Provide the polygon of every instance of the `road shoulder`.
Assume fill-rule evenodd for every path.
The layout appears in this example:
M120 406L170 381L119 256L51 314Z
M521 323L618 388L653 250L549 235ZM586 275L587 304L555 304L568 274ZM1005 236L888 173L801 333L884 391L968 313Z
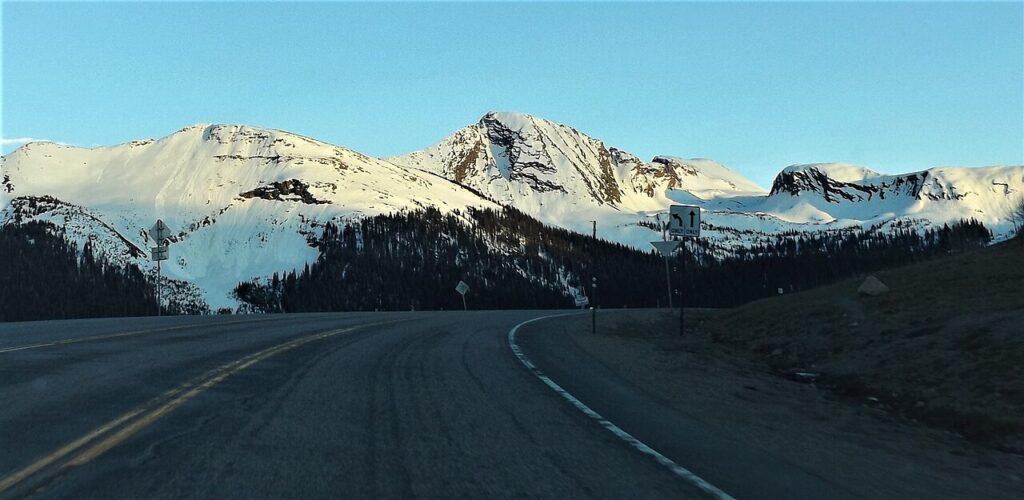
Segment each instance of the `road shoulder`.
M564 334L596 363L689 418L707 423L748 446L757 448L782 461L797 463L813 474L829 479L859 497L886 498L1012 498L1024 485L1024 462L1018 457L974 445L958 436L922 427L872 408L843 401L811 386L792 382L771 374L765 367L709 342L698 333L685 339L666 334L656 324L666 322L659 311L602 311L597 335L591 335L589 318L575 317L554 319L546 326L551 335Z

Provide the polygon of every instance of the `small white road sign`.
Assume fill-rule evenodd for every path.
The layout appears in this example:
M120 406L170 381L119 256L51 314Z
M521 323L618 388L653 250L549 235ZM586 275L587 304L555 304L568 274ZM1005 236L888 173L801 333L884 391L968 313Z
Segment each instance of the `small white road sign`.
M589 299L583 294L581 290L574 290L574 302L577 307L581 307L585 306L589 304Z
M170 228L161 220L159 218L151 229L150 228L149 234L156 242L159 245L163 244L163 241L171 236Z
M468 310L466 302L466 294L471 289L465 282L460 280L455 289L460 295L462 299L464 307L464 310Z
M151 247L151 260L156 261L168 260L168 246L164 245L161 245L156 247Z
M680 241L675 241L670 240L668 241L654 241L650 243L655 247L662 256L667 257L671 256L674 251L678 248Z
M700 237L700 216L701 210L699 206L683 205L674 205L670 207L669 230L669 234L673 236L696 237Z

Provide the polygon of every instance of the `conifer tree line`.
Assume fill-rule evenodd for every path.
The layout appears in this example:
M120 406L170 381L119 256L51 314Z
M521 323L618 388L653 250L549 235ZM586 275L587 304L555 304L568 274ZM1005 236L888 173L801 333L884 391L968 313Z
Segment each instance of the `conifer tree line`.
M638 307L645 305L644 282L631 279L631 272L647 273L658 260L622 245L601 241L566 230L548 227L516 210L471 209L443 214L435 208L367 218L341 227L328 223L316 244L322 252L317 262L281 276L275 274L269 283L245 282L236 287L236 296L260 310L289 312L343 310L450 310L464 307L455 287L460 280L471 286L466 301L473 309L534 308L572 308L573 300L566 294L566 286L579 287L579 276L594 276L594 269L603 268L601 279L622 284L608 292L610 300Z
M123 267L112 265L94 250L89 241L79 250L74 242L67 241L55 225L35 221L24 224L0 226L0 321L12 321L119 316L138 316L155 314L155 289L136 266Z
M234 291L237 297L257 310L269 312L408 310L447 310L463 308L454 287L461 279L471 287L466 301L472 309L573 308L570 288L582 289L600 307L655 307L666 303L664 260L652 252L642 252L622 245L546 225L508 206L500 210L480 209L442 213L434 208L376 216L340 226L328 223L315 245L322 251L318 261L263 282L256 280L240 283ZM671 262L675 294L684 293L687 307L728 307L777 293L780 287L787 293L830 283L844 278L985 244L993 235L980 222L970 219L921 233L910 227L852 229L829 233L788 233L775 236L772 242L740 250L725 258L713 257L711 242L695 240ZM597 291L590 286L592 278L597 278Z
M925 260L936 256L983 246L994 236L983 224L972 218L920 232L915 228L897 223L890 231L881 231L881 225L864 230L860 228L848 229L831 233L786 233L775 236L773 242L738 250L735 256L724 259L702 258L704 245L700 244L686 256L688 277L680 282L687 297L687 306L714 307L731 307L778 293L779 288L788 293L829 284L850 277Z
M461 310L463 302L453 288L461 280L471 285L466 304L475 309L536 308L573 308L570 289L580 289L601 307L653 307L666 304L663 261L660 256L544 224L514 209L472 209L444 214L430 207L424 210L377 216L340 226L328 223L314 244L322 251L318 261L264 281L240 282L234 293L253 309L267 312L407 310ZM729 258L716 258L713 244L703 239L687 242L688 251L672 260L673 288L686 295L686 306L728 307L777 293L779 287L788 293L875 271L985 244L993 236L980 222L971 219L920 232L911 227L853 229L827 233L789 233L776 235L771 242L735 251ZM152 282L135 266L111 266L87 241L81 250L50 223L32 222L0 227L0 321L154 315L155 293ZM165 313L185 312L172 304ZM596 294L590 285L592 278L598 278Z

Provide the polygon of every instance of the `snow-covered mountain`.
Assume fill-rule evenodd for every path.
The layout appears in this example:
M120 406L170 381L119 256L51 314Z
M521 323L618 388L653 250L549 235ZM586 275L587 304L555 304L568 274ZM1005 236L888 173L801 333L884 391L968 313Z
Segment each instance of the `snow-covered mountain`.
M649 230L636 224L648 214L664 211L669 204L722 197L766 195L766 191L742 176L711 160L658 156L648 163L628 152L588 136L571 127L524 114L490 112L475 123L459 130L427 149L386 159L395 164L436 174L482 193L501 204L513 206L547 223L583 232L587 230L591 220L599 220L603 237L642 247L652 238Z
M812 221L829 222L847 220L876 223L891 220L919 219L923 223L939 224L962 218L976 218L999 234L1005 235L1013 228L1008 218L1012 203L1024 197L1024 166L999 166L978 168L940 167L917 172L893 175L881 174L866 168L834 163L787 166L775 179L770 194L762 204L765 210L782 218L799 222Z
M512 205L528 210L542 206L545 201L569 198L578 204L607 205L627 211L661 210L667 189L686 190L698 196L712 197L724 194L761 193L763 189L720 164L709 160L687 160L661 155L648 163L625 151L609 146L568 126L523 114L491 112L477 123L463 128L427 149L387 159L397 164L432 172L485 193L500 203Z
M585 233L591 220L598 220L603 237L644 249L653 234L637 223L653 224L655 215L673 203L690 203L704 207L705 236L726 252L732 247L751 244L769 234L787 231L827 231L853 226L908 225L922 229L963 218L976 218L1004 237L1012 228L1007 218L1012 200L1024 194L1024 167L940 168L900 175L884 175L867 168L837 163L787 166L778 176L769 192L714 160L657 156L648 162L567 126L519 113L491 113L425 149L386 160L414 169L431 172L485 194L501 204L512 205L545 222Z
M67 228L67 233L80 242L89 239L116 262L135 262L147 269L151 242L147 231L159 217L173 229L171 258L162 269L169 278L196 285L205 302L215 307L234 303L228 293L239 281L291 269L318 258L318 251L307 243L324 223L429 206L443 210L495 204L447 180L421 171L411 170L343 148L286 132L233 125L192 125L159 140L142 140L111 147L86 149L48 143L30 143L3 157L0 221L43 219Z
M295 268L316 259L318 251L309 244L328 220L337 223L383 213L433 206L443 210L510 205L548 224L589 234L592 219L598 221L598 236L647 251L648 242L661 237L654 220L673 203L693 203L704 207L703 237L719 255L786 231L828 231L857 226L883 231L895 226L925 228L973 216L1003 237L1013 228L1007 218L1012 201L1024 194L1024 166L973 168L938 168L907 174L885 175L866 168L842 164L793 165L779 173L769 192L713 160L658 156L648 161L566 126L524 114L491 113L424 150L381 160L344 148L282 131L235 125L192 125L159 140L143 140L115 146L87 149L48 143L29 143L1 159L0 176L0 224L43 219L65 227L70 238L92 243L116 262L133 262L151 270L149 228L158 217L175 230L170 259L163 266L181 296L190 294L214 307L235 304L229 293L238 282Z

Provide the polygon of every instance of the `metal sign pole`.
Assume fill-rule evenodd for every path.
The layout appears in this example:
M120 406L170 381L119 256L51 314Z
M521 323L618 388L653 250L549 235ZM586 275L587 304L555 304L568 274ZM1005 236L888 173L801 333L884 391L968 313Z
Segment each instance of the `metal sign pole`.
M669 257L665 256L666 279L668 295L668 308L671 310L673 307L672 290L670 274L670 268Z
M468 310L467 308L465 294L462 294L462 299L464 307L464 311Z
M686 248L685 238L682 243L680 253L679 251L680 259L681 280L680 293L680 298L679 302L680 308L680 317L679 334L680 336L684 335L684 327L685 321L684 317L685 303L685 288Z
M687 255L686 238L699 238L701 223L701 207L693 205L672 205L670 208L669 233L674 236L680 236L682 240L682 248L679 253L681 277L680 290L680 320L679 335L684 335L685 317L685 271Z
M168 259L168 249L170 230L162 220L158 219L154 225L149 231L149 234L153 239L157 246L151 248L152 252L151 256L153 260L157 262L157 281L156 288L157 294L156 298L157 304L157 316L161 316L162 300L162 276L161 261Z
M666 278L668 295L668 308L671 310L673 307L673 302L670 272L669 255L665 255ZM663 237L663 241L667 241L668 222L665 222L662 228Z

